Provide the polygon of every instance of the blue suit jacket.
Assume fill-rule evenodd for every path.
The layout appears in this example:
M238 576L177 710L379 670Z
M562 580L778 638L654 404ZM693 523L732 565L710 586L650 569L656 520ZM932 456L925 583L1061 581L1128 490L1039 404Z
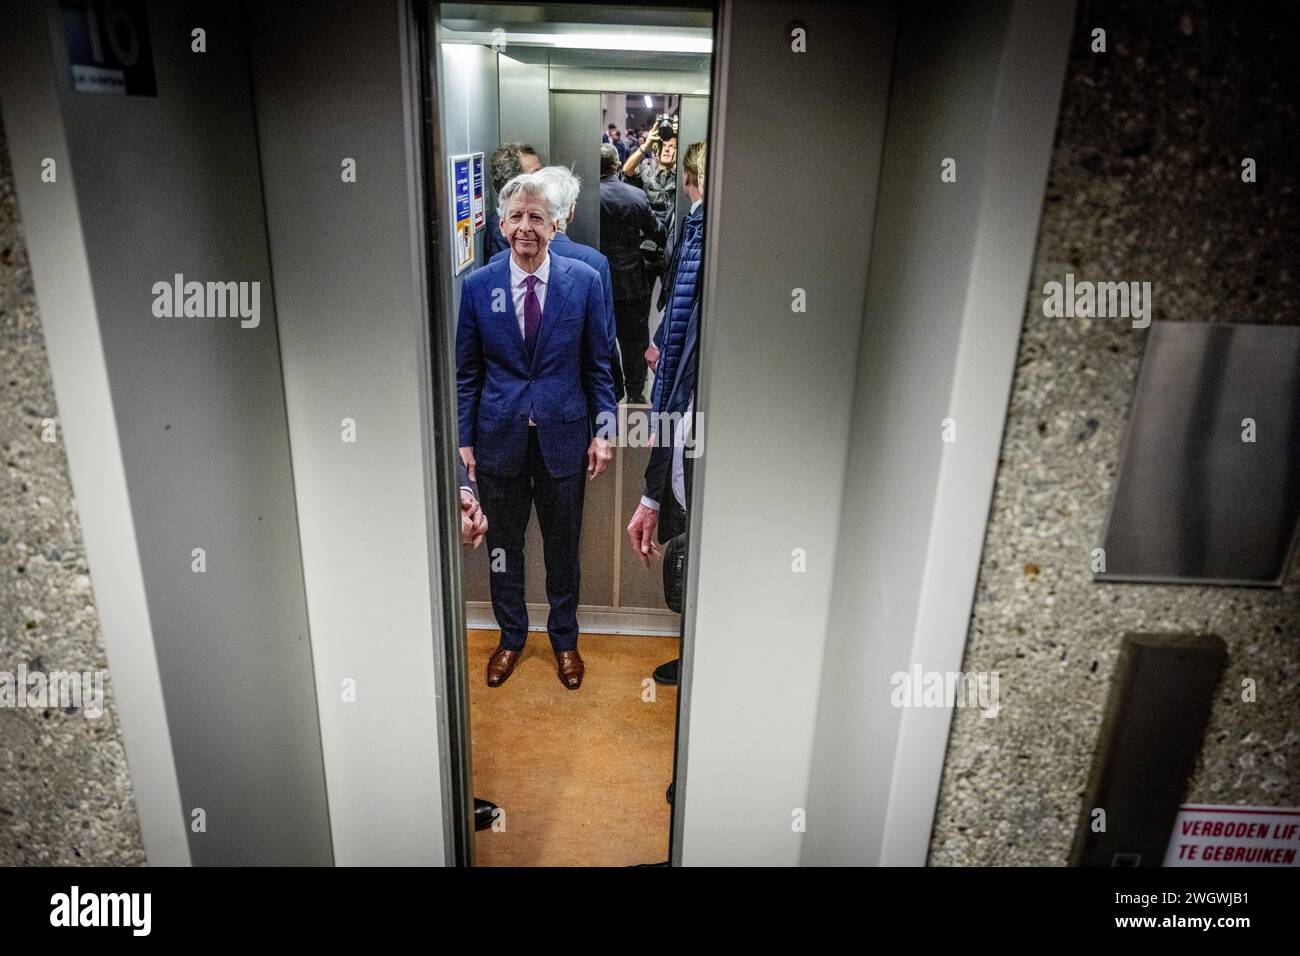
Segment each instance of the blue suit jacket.
M528 446L529 416L537 423L538 440L547 471L555 478L571 475L585 468L587 449L597 423L616 420L598 415L616 416L616 404L609 362L610 349L601 286L596 271L581 261L551 254L548 287L533 359L528 359L510 287L509 261L505 256L468 275L462 284L456 343L458 397L459 445L473 447L477 467L490 474L514 477L523 471Z
M599 275L603 291L607 333L611 343L610 364L612 373L617 362L621 371L621 358L618 350L617 329L613 303L612 282L607 258L596 249L572 240L565 234L557 231L549 250L556 255L581 261L595 269ZM511 254L508 244L505 249L494 254L491 258L492 263ZM616 382L622 379L621 372L614 376ZM624 397L616 393L616 402Z

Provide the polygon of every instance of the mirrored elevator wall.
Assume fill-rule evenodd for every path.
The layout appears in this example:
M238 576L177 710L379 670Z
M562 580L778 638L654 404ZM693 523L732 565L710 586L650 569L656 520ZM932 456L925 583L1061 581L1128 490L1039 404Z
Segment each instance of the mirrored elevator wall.
M482 152L486 160L501 143L518 142L534 147L543 165L563 165L574 170L583 183L569 237L599 248L599 148L602 129L601 92L611 90L667 92L680 96L679 150L707 136L709 110L707 57L689 69L659 69L647 65L655 57L627 52L628 67L613 66L619 54L606 52L602 66L584 66L574 54L550 63L547 49L504 43L495 48L472 40L476 33L462 20L459 29L441 27L439 48L441 56L439 114L448 156ZM585 632L653 634L679 634L679 616L663 607L661 577L657 569L644 569L625 545L624 527L639 498L649 448L617 447L611 473L615 480L592 482L586 492L581 550L582 598L578 621ZM488 551L484 548L465 553L463 579L468 624L472 627L495 628L489 593ZM529 575L525 587L533 627L544 628L547 605L543 575ZM524 559L529 567L542 566L541 537L536 521L529 522ZM486 263L485 231L475 233L475 269ZM678 163L678 222L690 210ZM468 270L452 278L454 304L458 306L460 286ZM496 202L488 182L488 202Z
M955 710L929 855L930 865L1063 865L1067 860L1124 634L1136 632L1211 634L1223 639L1229 656L1184 802L1295 807L1300 802L1300 568L1293 554L1280 588L1095 582L1091 563L1111 505L1141 363L1152 333L1120 318L1047 318L1042 309L1044 285L1072 273L1080 280L1151 281L1155 320L1273 325L1299 323L1294 265L1300 258L1300 163L1288 88L1291 53L1278 39L1300 28L1294 9L1280 23L1200 2L1159 9L1130 0L1093 0L1079 5L1002 450L962 671L999 671L1002 700L996 720L970 708ZM1123 36L1104 57L1089 49L1092 27L1123 23ZM1242 182L1241 162L1255 157L1261 171L1255 183ZM1244 679L1257 684L1256 702L1242 701Z

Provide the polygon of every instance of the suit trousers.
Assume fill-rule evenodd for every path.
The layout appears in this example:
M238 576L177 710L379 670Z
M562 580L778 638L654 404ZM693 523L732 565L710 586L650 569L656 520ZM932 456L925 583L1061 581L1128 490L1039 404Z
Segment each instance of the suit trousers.
M527 639L528 619L525 595L524 541L532 510L535 503L543 541L547 596L550 607L547 630L554 651L577 648L578 625L576 617L580 579L580 540L586 477L585 469L559 479L551 476L542 458L536 427L530 427L528 448L523 470L518 476L500 476L478 470L477 477L480 503L489 523L486 537L490 567L490 590L494 613L501 632L500 648L522 650Z
M645 360L645 353L650 344L649 333L649 321L650 293L648 292L634 298L614 299L614 306L617 334L623 359L623 368L628 404L641 404L645 402L644 395L648 371Z

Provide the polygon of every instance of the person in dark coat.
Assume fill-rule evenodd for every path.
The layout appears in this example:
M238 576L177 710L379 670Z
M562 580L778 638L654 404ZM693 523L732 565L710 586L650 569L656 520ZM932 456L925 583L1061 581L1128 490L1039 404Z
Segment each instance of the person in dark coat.
M665 281L667 290L661 346L652 398L652 420L661 423L646 469L641 500L627 528L629 542L638 559L648 568L651 558L661 553L654 536L665 546L663 572L666 604L682 614L686 575L688 512L691 500L693 461L702 451L694 413L701 307L703 239L703 206L707 144L699 142L690 145L683 157L683 186L693 203L673 252ZM657 683L676 685L680 676L680 658L656 667L652 677ZM675 780L666 788L666 801L673 803Z
M644 362L640 360L649 345L649 302L652 289L641 252L641 243L648 238L663 243L663 227L654 215L645 192L618 179L620 164L617 152L611 144L603 144L601 150L600 206L600 252L607 257L612 277L614 308L620 351L625 360L623 370L626 379L627 401L636 405L644 402L647 371Z
M627 528L629 541L639 560L646 566L659 551L654 539L657 530L660 543L665 544L686 532L693 460L696 456L699 437L694 431L694 404L701 304L701 281L704 225L703 212L706 148L703 142L690 145L683 161L683 185L693 202L668 268L662 342L652 396L652 420L663 423L645 471L642 498ZM677 684L680 661L674 660L658 667L653 675L658 683ZM684 537L679 544L684 553Z

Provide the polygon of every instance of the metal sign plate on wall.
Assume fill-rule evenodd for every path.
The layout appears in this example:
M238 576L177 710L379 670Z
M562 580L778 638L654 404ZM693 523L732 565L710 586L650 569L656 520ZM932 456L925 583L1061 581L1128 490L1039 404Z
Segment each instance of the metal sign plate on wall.
M147 18L143 0L61 0L61 19L74 90L83 93L157 97L157 88Z

